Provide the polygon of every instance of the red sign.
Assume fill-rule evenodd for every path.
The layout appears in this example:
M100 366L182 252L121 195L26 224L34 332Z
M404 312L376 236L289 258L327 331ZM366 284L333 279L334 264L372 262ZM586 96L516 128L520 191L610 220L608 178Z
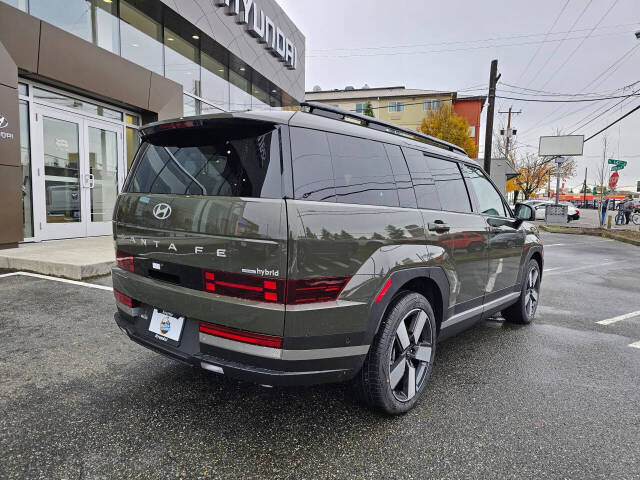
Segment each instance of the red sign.
M619 175L618 172L613 172L610 177L609 182L609 186L610 188L614 188L617 184L619 179Z

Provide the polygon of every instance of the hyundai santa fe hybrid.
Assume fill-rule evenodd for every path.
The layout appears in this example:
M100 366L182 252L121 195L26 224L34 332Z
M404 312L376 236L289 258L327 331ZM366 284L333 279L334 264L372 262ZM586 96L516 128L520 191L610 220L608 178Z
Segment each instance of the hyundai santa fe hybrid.
M117 306L116 323L132 340L159 353L212 372L265 385L296 385L353 380L366 403L391 415L406 412L415 405L429 381L438 341L500 311L506 320L526 325L535 317L543 265L543 251L532 207L520 204L513 212L484 171L457 146L365 116L309 102L298 112L250 112L217 114L152 124L142 129L142 143L115 208L114 224L117 264L112 273Z

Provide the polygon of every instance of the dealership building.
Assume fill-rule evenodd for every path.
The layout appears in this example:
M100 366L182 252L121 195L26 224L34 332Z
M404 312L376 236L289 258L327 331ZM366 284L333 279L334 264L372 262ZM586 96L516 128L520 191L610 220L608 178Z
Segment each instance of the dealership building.
M111 235L111 213L139 143L139 126L152 121L200 114L297 106L304 98L305 72L305 37L274 0L0 0L0 203L0 248L15 247L19 242L104 235Z

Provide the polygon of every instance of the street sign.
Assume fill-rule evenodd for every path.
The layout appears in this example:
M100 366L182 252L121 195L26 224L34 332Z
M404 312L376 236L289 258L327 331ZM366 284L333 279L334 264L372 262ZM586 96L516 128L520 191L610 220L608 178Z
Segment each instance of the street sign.
M617 171L622 170L624 169L624 165L613 165L611 168L612 171Z
M619 175L617 172L613 172L609 180L609 184L610 188L614 188L617 184L619 179Z
M608 164L613 165L623 168L627 165L627 161L612 159L608 159Z

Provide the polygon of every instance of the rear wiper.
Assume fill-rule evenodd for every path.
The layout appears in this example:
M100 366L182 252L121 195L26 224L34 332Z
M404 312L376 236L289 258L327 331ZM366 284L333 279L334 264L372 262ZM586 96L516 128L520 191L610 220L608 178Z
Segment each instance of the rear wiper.
M178 168L186 175L196 184L201 188L202 194L206 196L207 194L206 188L194 177L184 168L171 152L167 147L162 147L167 153Z

